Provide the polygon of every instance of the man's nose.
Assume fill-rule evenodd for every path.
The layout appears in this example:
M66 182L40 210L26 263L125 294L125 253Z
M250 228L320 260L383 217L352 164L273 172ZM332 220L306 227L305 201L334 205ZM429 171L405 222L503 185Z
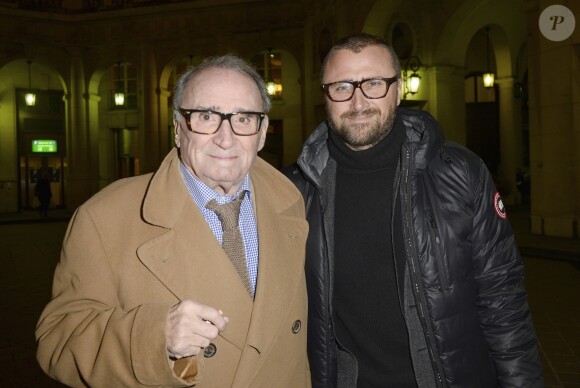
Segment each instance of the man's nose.
M236 135L235 134L232 127L231 123L228 119L225 119L220 123L220 127L219 127L215 137L218 142L218 144L222 145L222 144L226 145L227 144L223 142L233 142L234 139Z
M359 84L359 87L355 88L353 96L351 100L353 106L366 106L368 103L366 96L364 95L360 86Z

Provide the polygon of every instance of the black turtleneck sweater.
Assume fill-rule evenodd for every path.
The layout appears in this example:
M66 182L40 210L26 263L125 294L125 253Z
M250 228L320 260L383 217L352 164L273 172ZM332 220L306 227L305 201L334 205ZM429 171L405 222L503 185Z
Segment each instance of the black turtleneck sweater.
M403 283L404 253L402 240L393 247L391 229L393 202L393 187L396 170L406 130L400 120L396 120L393 128L383 140L372 148L361 151L352 151L331 129L328 143L330 156L337 162L336 190L335 195L333 317L336 335L339 343L355 355L358 363L358 387L416 387L409 349L408 337L397 289L397 277ZM395 214L394 225L402 225L400 209L398 205Z

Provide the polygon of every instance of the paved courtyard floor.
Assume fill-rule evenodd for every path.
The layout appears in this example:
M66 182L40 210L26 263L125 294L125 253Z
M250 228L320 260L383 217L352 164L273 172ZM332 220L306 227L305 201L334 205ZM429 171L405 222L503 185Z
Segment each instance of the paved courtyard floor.
M0 320L0 387L63 387L44 375L36 363L34 332L35 326L42 309L49 300L53 271L58 260L62 239L68 223L57 219L50 222L0 223L0 247L2 266L0 273L0 306L2 313ZM537 257L533 257L534 249L521 250L528 253L524 257L529 302L539 341L547 387L580 387L580 295L580 250L575 251L579 241L552 240L544 243ZM569 246L561 261L556 258L542 258L547 250L554 250L563 246ZM537 238L523 235L522 240L529 239L537 242ZM516 236L518 228L524 227L515 222Z

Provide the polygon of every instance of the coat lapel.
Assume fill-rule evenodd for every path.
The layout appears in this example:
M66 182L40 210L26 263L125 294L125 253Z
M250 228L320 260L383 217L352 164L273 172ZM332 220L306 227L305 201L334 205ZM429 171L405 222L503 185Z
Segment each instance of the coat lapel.
M303 245L306 238L307 224L303 218L285 214L286 210L298 200L297 195L280 198L279 175L263 161L257 160L251 174L253 185L253 199L257 218L259 245L259 257L258 278L255 300L251 300L239 276L191 198L182 180L177 153L172 150L152 179L143 204L143 217L146 222L159 227L159 231L137 249L137 255L141 261L178 300L191 299L222 310L231 320L220 336L243 351L233 385L242 387L249 386L261 367L281 330L291 330L291 322L286 328L288 308L294 301L304 269L304 247L297 244L297 240Z
M255 188L254 192L259 238L259 267L257 288L247 340L238 369L234 386L251 386L253 378L259 371L280 332L284 330L292 331L291 323L285 325L288 321L289 307L295 300L304 269L304 246L297 245L297 241L304 243L307 231L306 221L302 218L283 214L290 204L269 192L274 182L267 182L260 174L252 174L252 180Z
M193 202L184 208L184 214L176 224L174 229L143 244L138 250L138 255L143 263L179 300L190 299L221 310L231 319L227 329L221 333L223 338L242 349L246 340L252 309L252 301L235 269L220 246Z
M138 248L137 255L141 261L178 300L191 299L223 311L230 319L227 330L221 333L224 339L242 349L246 340L252 311L252 301L236 271L193 201L183 182L179 168L177 155L170 159L171 154L166 159L152 180L143 205L143 215L147 222L160 226L160 233L147 241Z

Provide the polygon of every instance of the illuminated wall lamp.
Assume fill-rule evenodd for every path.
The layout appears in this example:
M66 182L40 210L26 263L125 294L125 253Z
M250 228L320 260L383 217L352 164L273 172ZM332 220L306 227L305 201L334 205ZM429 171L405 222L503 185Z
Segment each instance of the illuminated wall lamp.
M495 81L495 77L494 73L490 72L488 72L483 74L483 83L485 88L492 88L494 85Z
M120 106L124 105L124 93L122 92L116 92L114 95L115 105Z
M414 73L409 76L408 82L407 80L408 85L407 85L409 93L413 95L417 93L419 89L421 77L418 74Z
M271 79L267 81L266 85L268 94L271 96L275 95L276 93L276 83L272 80Z
M121 65L119 61L117 64L117 75L116 90L114 94L114 101L116 106L123 106L125 101L125 96L123 90L122 82L121 77Z
M27 61L28 65L28 82L29 80L28 86L28 90L25 94L25 102L27 106L35 106L36 102L36 94L32 91L31 84L31 63L33 63L29 60Z
M416 56L411 56L407 61L404 68L403 73L403 81L404 89L403 100L409 94L413 95L418 93L420 85L421 77L416 73L422 65L420 59ZM409 75L410 70L412 73Z
M268 75L267 79L266 84L267 91L270 96L274 96L276 93L276 84L274 80L272 78L272 59L273 55L272 52L272 48L268 48Z
M487 70L483 75L483 83L485 88L491 88L494 86L495 80L495 75L490 69L490 62L489 49L490 45L489 32L490 28L489 27L485 27L486 37L486 44L487 66Z

